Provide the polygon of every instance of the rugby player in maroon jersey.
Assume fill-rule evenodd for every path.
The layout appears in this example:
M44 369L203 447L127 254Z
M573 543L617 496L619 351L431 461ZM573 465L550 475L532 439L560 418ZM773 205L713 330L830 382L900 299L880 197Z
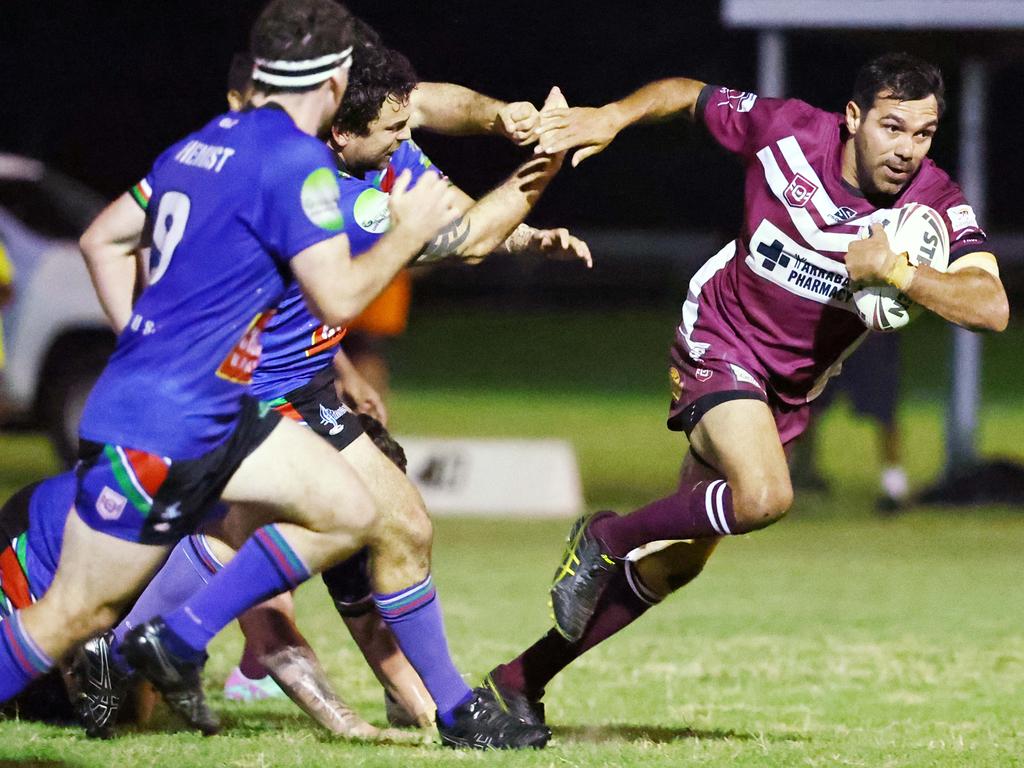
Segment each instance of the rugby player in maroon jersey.
M545 684L570 661L635 620L650 606L698 575L720 538L765 528L786 514L793 496L785 450L807 426L811 402L867 332L853 308L851 286L896 286L918 304L949 321L972 330L1001 331L1008 325L1008 301L984 233L958 186L927 157L944 109L944 87L939 69L909 54L886 54L862 67L843 115L821 110L795 99L775 99L683 78L662 79L604 107L546 110L540 117L538 153L576 149L573 165L604 150L625 126L683 116L702 122L713 139L745 162L744 213L739 236L706 262L691 281L671 353L669 429L685 432L690 441L676 492L623 516L604 511L575 521L551 590L555 628L513 661L494 668L485 681L510 711L531 722L544 718L540 703ZM894 253L880 224L895 209L912 202L925 204L943 216L950 244L950 266L945 273L909 263L906 253Z

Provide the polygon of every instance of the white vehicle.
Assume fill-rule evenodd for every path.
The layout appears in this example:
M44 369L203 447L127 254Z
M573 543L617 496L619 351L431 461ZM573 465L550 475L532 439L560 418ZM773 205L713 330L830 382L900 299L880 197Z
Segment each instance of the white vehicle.
M115 339L97 299L77 245L78 237L105 204L96 193L28 158L0 153L0 239L14 268L12 301L2 309L6 365L0 372L0 399L4 410L17 421L38 424L47 430L61 458L70 464L77 452L77 427L86 396L114 347Z

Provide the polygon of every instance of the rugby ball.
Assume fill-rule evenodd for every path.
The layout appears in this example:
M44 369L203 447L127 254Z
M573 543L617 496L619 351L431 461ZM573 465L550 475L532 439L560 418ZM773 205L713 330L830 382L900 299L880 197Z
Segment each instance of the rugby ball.
M927 265L943 273L949 265L949 241L946 227L940 214L928 206L916 203L911 203L891 212L892 216L882 223L889 241L890 247L896 253L907 252L911 265ZM920 307L912 302L907 296L893 286L871 286L855 291L853 299L857 314L870 330L886 332L899 330L920 313Z

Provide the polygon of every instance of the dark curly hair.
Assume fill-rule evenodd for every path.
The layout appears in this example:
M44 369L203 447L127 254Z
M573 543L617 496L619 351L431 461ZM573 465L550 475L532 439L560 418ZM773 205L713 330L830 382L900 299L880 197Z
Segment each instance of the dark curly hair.
M385 101L390 97L404 103L418 83L418 78L409 60L399 52L381 45L371 37L361 36L361 41L356 48L347 88L342 104L334 120L334 128L340 132L355 135L366 135L370 124L378 117Z
M940 118L945 108L944 83L941 71L929 62L905 52L883 54L861 67L856 76L852 99L865 114L872 108L877 98L881 95L903 101L926 99L930 94L936 97Z
M253 26L250 37L250 50L253 57L272 60L297 61L311 59L342 51L356 42L355 19L344 6L332 0L273 0L264 9ZM317 89L321 84L302 87L282 87L256 81L254 87L265 94L284 92L302 92Z

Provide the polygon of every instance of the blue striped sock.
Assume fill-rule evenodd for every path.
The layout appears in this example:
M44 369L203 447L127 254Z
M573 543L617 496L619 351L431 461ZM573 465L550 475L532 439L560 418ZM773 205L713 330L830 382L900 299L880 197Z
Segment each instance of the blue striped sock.
M34 679L46 673L54 666L54 662L41 650L27 633L20 622L20 612L16 612L0 622L0 703L5 702L15 697Z
M112 660L124 673L131 670L121 654L121 643L125 635L134 627L156 616L171 612L208 583L223 566L212 553L203 535L197 534L182 539L174 548L163 566L139 597L129 613L113 630L114 638L111 644Z
M181 654L182 647L176 646L171 650L186 658L200 656L211 639L238 615L254 605L274 595L293 589L310 577L309 570L275 525L267 525L257 530L244 544L230 563L178 608L164 617L167 627L195 654Z
M394 635L399 646L424 683L436 705L439 719L446 724L450 724L453 710L472 697L472 693L453 663L448 646L439 601L430 574L423 581L398 592L387 594L374 594L374 601L381 616Z

